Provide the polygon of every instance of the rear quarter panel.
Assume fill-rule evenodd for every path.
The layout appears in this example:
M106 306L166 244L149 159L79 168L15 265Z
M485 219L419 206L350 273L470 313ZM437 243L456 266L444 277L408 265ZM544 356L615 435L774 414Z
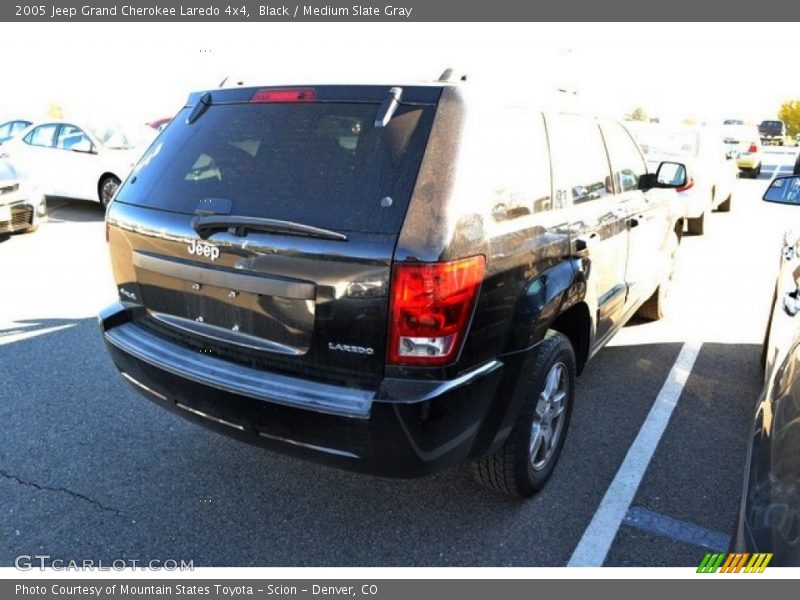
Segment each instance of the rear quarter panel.
M471 326L458 361L450 370L455 373L499 356L529 349L539 341L566 298L568 290L576 287L576 272L570 257L569 209L554 202L550 183L549 162L543 176L541 198L521 198L492 162L493 154L504 150L504 137L521 135L515 124L498 117L497 101L475 95L461 88L446 87L443 91L426 152L396 249L395 260L447 261L481 254L486 257L486 274L476 304ZM531 109L532 118L542 119L541 112Z

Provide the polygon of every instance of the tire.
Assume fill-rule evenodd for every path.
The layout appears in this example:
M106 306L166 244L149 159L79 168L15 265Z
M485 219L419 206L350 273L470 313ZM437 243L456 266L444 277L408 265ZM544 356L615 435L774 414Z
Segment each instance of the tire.
M751 178L756 179L760 176L761 172L761 164L759 164L759 166L753 170L751 172Z
M523 498L532 496L543 487L552 474L562 450L569 424L573 404L576 366L575 355L572 345L566 336L550 329L540 345L538 355L530 375L522 407L510 434L502 447L473 462L473 469L476 480L487 488L512 496ZM554 402L556 398L561 398L559 403Z
M672 232L668 248L669 258L669 269L666 277L659 285L653 294L637 311L637 315L642 318L651 321L655 321L663 319L669 312L671 297L671 290L674 277L679 242L676 234Z
M727 199L718 206L717 209L720 212L730 212L731 208L732 195L729 195Z
M695 235L703 235L705 232L705 221L706 213L703 213L700 217L687 219L687 229L690 234Z
M117 189L121 183L120 179L112 175L107 175L100 180L98 187L98 194L101 204L105 207L107 207Z

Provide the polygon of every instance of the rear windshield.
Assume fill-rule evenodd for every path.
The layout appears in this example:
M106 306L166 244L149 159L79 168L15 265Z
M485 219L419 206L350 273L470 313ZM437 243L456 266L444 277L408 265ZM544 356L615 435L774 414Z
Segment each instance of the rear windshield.
M373 127L380 104L362 103L311 103L303 104L240 104L212 105L194 124L185 124L188 108L178 115L146 153L116 197L116 201L192 215L202 199L223 198L233 203L229 214L286 220L335 230L394 233L400 229L414 185L433 117L434 106L400 106L385 128Z
M722 129L723 137L725 143L752 142L759 140L760 137L758 131L752 127L742 126L744 127L727 127Z
M690 131L668 130L657 128L642 128L633 132L642 150L647 155L654 155L658 157L685 158L698 156L699 150L699 136L696 132Z
M0 159L0 181L7 181L17 179L18 175L12 165L6 161Z
M761 124L762 127L769 128L782 128L784 124L780 121L763 121Z

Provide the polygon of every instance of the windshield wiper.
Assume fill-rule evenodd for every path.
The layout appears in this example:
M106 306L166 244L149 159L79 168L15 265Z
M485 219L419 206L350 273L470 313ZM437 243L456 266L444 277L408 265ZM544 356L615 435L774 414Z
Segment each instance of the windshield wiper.
M258 231L270 233L305 236L338 241L347 241L347 236L338 232L303 224L287 221L265 218L218 215L204 215L193 217L192 226L202 239L207 239L213 232L228 230L232 235L243 236L249 231Z

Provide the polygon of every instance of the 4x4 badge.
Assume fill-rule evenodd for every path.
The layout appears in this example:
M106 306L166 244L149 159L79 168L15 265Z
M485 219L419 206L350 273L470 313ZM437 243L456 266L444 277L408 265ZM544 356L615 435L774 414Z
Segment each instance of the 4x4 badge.
M193 255L206 257L213 261L217 260L220 256L220 252L219 248L210 244L197 241L192 239L192 243L188 247L188 252Z

